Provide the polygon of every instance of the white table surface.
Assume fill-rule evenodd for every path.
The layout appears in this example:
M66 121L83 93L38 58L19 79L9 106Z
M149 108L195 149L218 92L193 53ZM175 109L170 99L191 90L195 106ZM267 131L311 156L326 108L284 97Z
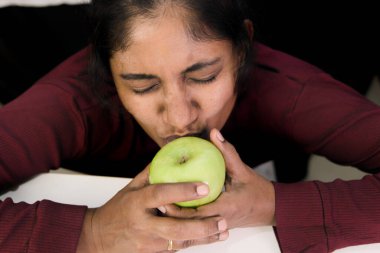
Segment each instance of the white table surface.
M0 196L0 200L10 197L16 202L24 201L28 203L32 203L39 200L47 199L62 203L71 204L86 205L90 207L97 207L102 205L118 191L128 184L130 179L124 178L106 177L82 175L47 173L39 175L16 188ZM272 228L273 227L267 227L247 228L231 229L229 239L223 242L207 245L197 246L183 250L180 252L191 253L237 253L253 252L268 253L276 253L280 252L278 244ZM380 252L380 244L366 245L351 247L335 251L337 253L371 253Z

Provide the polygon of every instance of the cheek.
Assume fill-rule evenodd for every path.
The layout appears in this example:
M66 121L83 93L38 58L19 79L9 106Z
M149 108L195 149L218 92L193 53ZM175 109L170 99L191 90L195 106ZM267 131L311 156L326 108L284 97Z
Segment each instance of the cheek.
M219 126L217 127L221 127L220 124L224 124L225 121L228 117L234 105L236 98L236 94L234 90L234 85L232 85L233 81L228 80L223 83L219 83L214 90L208 92L207 96L203 96L203 104L202 108L206 118L210 123L213 122Z
M139 123L140 124L145 126L149 123L150 123L154 124L153 113L155 109L154 104L152 100L142 96L137 96L129 91L125 88L118 88L117 91L120 99L124 107Z

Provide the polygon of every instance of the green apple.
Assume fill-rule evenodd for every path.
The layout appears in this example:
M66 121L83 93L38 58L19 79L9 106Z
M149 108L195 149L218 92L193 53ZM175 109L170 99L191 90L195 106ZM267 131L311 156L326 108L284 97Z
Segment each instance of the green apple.
M152 160L149 171L149 180L151 184L166 183L191 182L202 182L208 184L209 188L209 194L203 198L182 202L174 203L183 207L195 207L207 204L215 200L220 194L223 188L225 179L225 164L224 159L220 151L209 141L196 137L181 137L167 144L160 149Z

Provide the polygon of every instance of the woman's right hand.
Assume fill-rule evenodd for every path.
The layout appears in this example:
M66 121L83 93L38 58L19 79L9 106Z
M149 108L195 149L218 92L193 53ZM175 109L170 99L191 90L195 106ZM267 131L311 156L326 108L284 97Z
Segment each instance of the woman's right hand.
M225 240L228 236L226 220L221 217L213 217L198 219L189 219L166 217L159 212L157 208L176 202L190 200L200 198L208 194L208 189L207 185L200 183L161 184L151 185L148 182L148 167L142 172L103 206L96 209L89 209L85 218L82 231L77 250L78 253L89 252L115 253L122 252L144 252L148 253L153 252L167 252L169 239L173 241L173 245L172 250L179 250L190 246L215 242L221 240Z

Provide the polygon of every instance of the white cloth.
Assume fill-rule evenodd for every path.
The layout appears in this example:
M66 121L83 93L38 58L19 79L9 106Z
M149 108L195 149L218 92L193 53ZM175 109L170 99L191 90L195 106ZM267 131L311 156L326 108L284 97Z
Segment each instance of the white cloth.
M89 0L0 0L0 7L15 6L34 7L54 6L55 5L68 4L72 5L77 4L83 4L88 3L91 1Z

